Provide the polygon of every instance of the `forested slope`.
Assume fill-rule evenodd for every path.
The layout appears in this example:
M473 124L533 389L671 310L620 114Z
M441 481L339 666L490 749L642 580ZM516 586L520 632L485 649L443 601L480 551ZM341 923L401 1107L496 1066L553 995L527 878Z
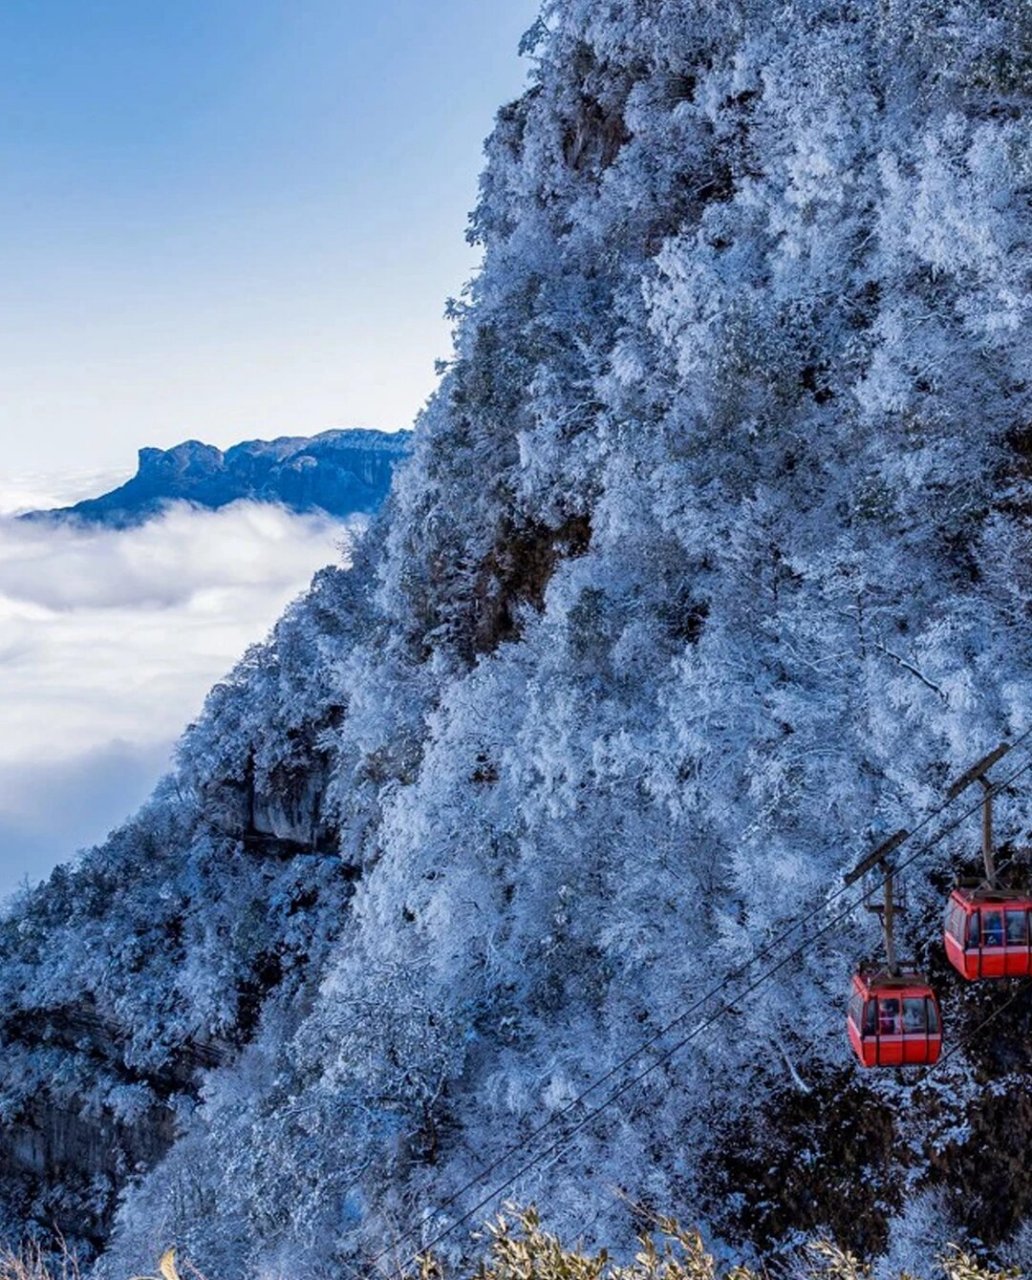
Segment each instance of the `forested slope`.
M971 1232L1015 1257L1029 1256L1032 1003L1026 992L959 989L940 958L942 896L976 850L974 823L932 846L911 870L904 944L940 981L953 1053L939 1073L875 1079L852 1066L841 1023L851 965L878 944L864 911L817 936L843 872L886 832L918 823L972 759L1032 724L1029 362L1032 22L1018 0L697 3L692 0L552 0L526 41L534 67L527 93L500 112L471 229L486 262L457 311L456 354L354 569L327 571L264 648L252 653L183 742L177 773L125 831L17 907L6 924L4 1120L21 1134L40 1103L83 1119L171 1113L163 1139L103 1173L109 1189L172 1143L162 1162L129 1187L97 1276L125 1276L175 1238L217 1276L335 1277L410 1228L428 1238L480 1198L438 1208L515 1141L530 1144L494 1174L498 1182L537 1149L528 1136L728 973L806 919L801 954L509 1188L567 1234L630 1242L636 1225L628 1200L696 1221L734 1249L769 1254L811 1232L920 1271L928 1243ZM1008 853L1029 841L1028 792L1019 786L997 806ZM47 1026L70 1000L106 1020L105 1045ZM89 1161L71 1161L75 1193L90 1181ZM41 1194L22 1162L21 1194Z

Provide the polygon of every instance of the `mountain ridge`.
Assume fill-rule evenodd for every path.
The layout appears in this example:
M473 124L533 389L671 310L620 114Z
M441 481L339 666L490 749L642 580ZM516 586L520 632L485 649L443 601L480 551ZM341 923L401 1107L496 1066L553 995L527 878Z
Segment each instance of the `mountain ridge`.
M119 528L134 527L160 514L171 502L187 502L214 510L239 500L279 503L298 513L320 511L335 517L374 513L387 495L394 467L407 455L412 441L409 430L392 433L368 429L335 429L309 437L280 437L270 440L247 440L223 450L193 439L168 449L144 447L138 451L138 470L128 481L106 494L80 501L69 507L23 513L21 520L70 520Z

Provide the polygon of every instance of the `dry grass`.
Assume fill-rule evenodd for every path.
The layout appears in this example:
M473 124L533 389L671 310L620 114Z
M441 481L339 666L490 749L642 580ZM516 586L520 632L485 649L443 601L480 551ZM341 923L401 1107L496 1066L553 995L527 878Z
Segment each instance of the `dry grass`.
M618 1263L604 1250L594 1254L564 1246L557 1237L543 1229L535 1210L512 1210L496 1219L485 1231L485 1255L472 1280L770 1280L769 1276L746 1267L721 1268L705 1248L701 1236L668 1218L651 1217L654 1229L640 1238L638 1252L629 1263ZM846 1251L826 1242L810 1247L794 1264L781 1273L793 1280L872 1280L873 1270ZM947 1246L939 1263L943 1280L1029 1280L1016 1270L1003 1272L982 1266L972 1257L954 1246ZM456 1280L434 1259L423 1260L421 1280Z
M44 1252L39 1246L28 1246L17 1254L7 1249L0 1250L0 1280L82 1280L77 1260L65 1248L63 1240L59 1240L57 1250Z
M417 1272L404 1280L772 1280L769 1275L744 1267L721 1268L707 1251L698 1232L684 1230L674 1219L653 1217L654 1230L641 1236L638 1251L629 1263L616 1263L605 1249L593 1254L563 1245L558 1237L544 1230L534 1208L526 1210L510 1209L487 1226L483 1234L484 1256L472 1274L457 1275L434 1257L423 1257ZM787 1280L872 1280L872 1269L846 1251L825 1242L811 1246L795 1265L780 1273ZM31 1248L18 1254L0 1250L0 1280L83 1280L77 1263L61 1243L56 1256ZM948 1246L938 1263L943 1280L1032 1280L1026 1273L1017 1270L1001 1271L985 1266L956 1246ZM175 1248L169 1248L158 1261L155 1275L133 1276L129 1280L206 1280L190 1262L177 1260ZM904 1274L898 1280L913 1280Z
M187 1261L181 1265L186 1269L185 1275L181 1273L176 1257L177 1249L173 1247L166 1250L162 1255L157 1264L158 1275L154 1276L135 1276L130 1280L207 1280L199 1270Z
M0 1250L0 1280L84 1280L78 1262L65 1246L64 1241L59 1239L56 1250L45 1252L37 1246L29 1246L17 1254L9 1250ZM169 1248L157 1262L157 1274L153 1276L135 1276L130 1280L205 1280L204 1276L189 1262L177 1263L176 1248Z

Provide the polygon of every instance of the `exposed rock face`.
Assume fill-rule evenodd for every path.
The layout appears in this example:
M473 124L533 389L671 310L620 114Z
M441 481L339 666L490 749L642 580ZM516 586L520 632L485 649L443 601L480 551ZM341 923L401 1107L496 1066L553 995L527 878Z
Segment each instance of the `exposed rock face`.
M111 493L55 511L30 513L25 519L68 518L115 527L129 527L149 520L172 502L183 501L214 509L242 499L280 503L297 512L320 511L338 517L375 512L389 491L394 468L409 451L411 432L388 433L369 430L336 430L312 437L243 442L226 451L192 440L168 450L141 448L137 475Z
M172 1145L175 1136L171 1113L164 1109L136 1117L130 1126L105 1117L81 1118L66 1107L42 1104L32 1107L17 1127L5 1134L0 1156L0 1173L4 1189L2 1212L8 1240L19 1244L27 1234L38 1234L50 1243L57 1232L82 1259L102 1248L111 1230L120 1192L131 1181L156 1164Z
M79 1005L9 1015L0 1025L8 1063L35 1057L48 1063L55 1077L24 1097L5 1117L0 1153L0 1174L8 1183L8 1204L13 1199L28 1219L38 1215L57 1227L68 1240L100 1244L110 1229L119 1191L129 1179L147 1171L163 1157L175 1141L177 1110L196 1101L201 1072L230 1061L238 1049L232 1042L195 1040L176 1045L168 1061L157 1068L133 1065L129 1032L112 1017L100 1014L88 994ZM68 1071L79 1078L80 1084L69 1089Z
M101 1241L110 1227L114 1196L127 1179L151 1168L171 1147L176 1133L174 1111L166 1103L150 1107L128 1123L115 1119L110 1113L83 1117L68 1108L43 1101L29 1104L18 1122L7 1130L0 1154L0 1173L55 1188L67 1182L94 1182L100 1177L107 1185L111 1194L99 1211L87 1218L72 1215L56 1223L70 1237L84 1235Z
M233 833L256 848L264 840L284 843L302 850L316 851L321 848L337 854L337 834L332 815L327 812L326 798L330 783L328 765L320 769L317 760L307 770L284 768L279 770L261 787L257 787L252 767L243 783L219 778L203 785L203 810L217 830Z

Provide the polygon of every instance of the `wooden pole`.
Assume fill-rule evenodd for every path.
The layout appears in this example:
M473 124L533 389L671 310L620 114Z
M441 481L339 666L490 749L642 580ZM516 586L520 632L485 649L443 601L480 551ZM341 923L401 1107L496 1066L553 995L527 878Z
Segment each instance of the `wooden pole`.
M894 876L891 864L885 864L886 875L885 884L885 902L883 916L883 925L888 971L891 976L898 976L899 968L896 956L894 933L894 916L895 912L894 895Z
M982 849L987 883L992 890L996 888L996 872L993 845L993 816L992 812L993 786L984 776L979 778L984 793L982 819Z

